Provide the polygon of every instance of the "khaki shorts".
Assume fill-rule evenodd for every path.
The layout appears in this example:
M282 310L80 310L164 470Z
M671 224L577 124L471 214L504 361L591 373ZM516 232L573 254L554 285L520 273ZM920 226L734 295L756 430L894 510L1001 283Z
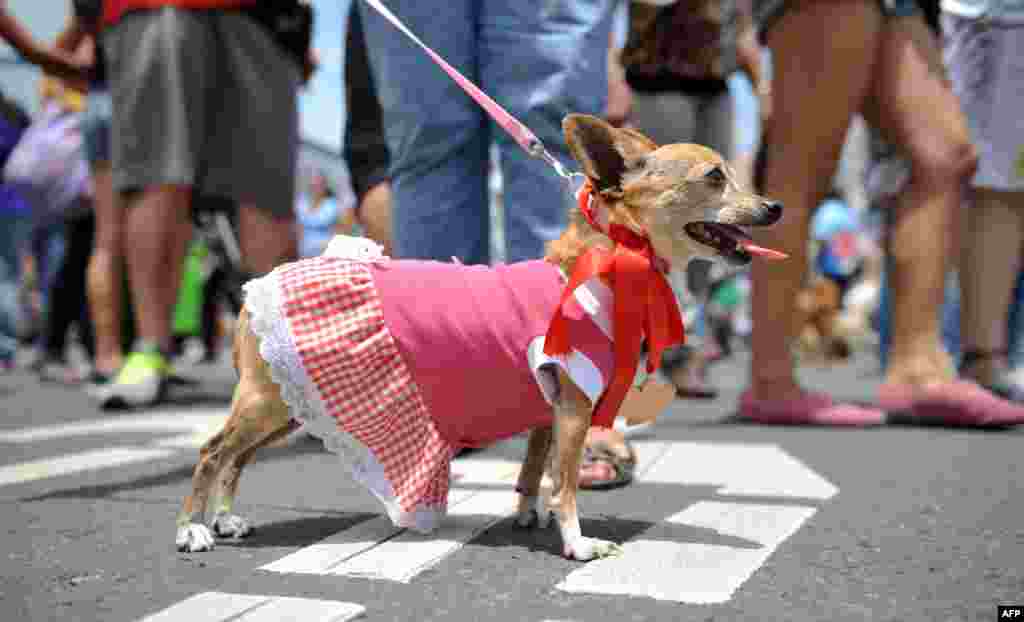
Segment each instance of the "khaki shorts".
M190 186L203 194L248 203L281 218L293 216L298 138L297 90L300 80L300 69L259 24L240 12L187 10L168 7L129 13L103 34L113 111L111 151L115 189L122 192L169 184Z

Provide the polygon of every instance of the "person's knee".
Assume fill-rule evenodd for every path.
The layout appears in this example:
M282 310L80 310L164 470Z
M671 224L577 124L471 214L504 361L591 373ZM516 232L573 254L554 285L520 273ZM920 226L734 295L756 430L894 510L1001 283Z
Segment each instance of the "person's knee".
M944 186L961 187L969 181L977 169L979 156L975 146L964 132L952 135L921 154L915 163L915 173L923 182L933 186L940 185Z

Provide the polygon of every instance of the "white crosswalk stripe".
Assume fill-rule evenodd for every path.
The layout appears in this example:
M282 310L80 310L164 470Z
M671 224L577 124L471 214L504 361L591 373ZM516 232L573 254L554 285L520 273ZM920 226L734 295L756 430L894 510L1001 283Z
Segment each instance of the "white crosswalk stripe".
M645 596L657 599L696 604L726 603L738 588L768 559L777 546L790 536L816 512L815 508L701 501L672 516L623 546L625 552L620 556L591 562L572 572L556 587L567 592ZM749 545L741 544L726 545L674 541L671 528L677 525L699 527L715 534L749 541Z
M252 595L217 592L204 592L191 597L144 619L142 622L180 622L184 620L191 622L345 622L359 617L365 613L365 607L357 604L339 601L273 596Z
M159 436L145 445L124 446L120 444L104 448L63 454L34 460L0 466L0 486L19 484L103 469L107 469L168 458L186 452L191 454L222 426L228 415L227 408L182 411L164 411L141 415L124 415L59 424L0 431L0 442L16 445L36 445L50 441L101 436L110 438L112 443L119 443L118 435L127 434L152 433Z

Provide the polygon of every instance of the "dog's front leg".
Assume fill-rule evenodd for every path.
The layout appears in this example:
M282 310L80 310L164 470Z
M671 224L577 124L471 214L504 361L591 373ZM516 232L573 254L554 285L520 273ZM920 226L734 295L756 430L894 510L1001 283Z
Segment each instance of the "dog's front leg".
M535 428L530 432L527 451L517 484L516 489L518 496L517 523L524 528L535 524L539 527L543 528L548 526L550 519L550 511L545 508L543 497L540 493L541 482L548 459L553 435L551 426L543 428Z
M588 397L560 369L559 373L560 393L554 411L556 450L556 463L553 470L554 486L551 505L556 517L563 543L563 552L566 557L584 561L616 554L622 549L613 542L584 537L581 532L577 503L579 469L586 436L591 423L592 405Z

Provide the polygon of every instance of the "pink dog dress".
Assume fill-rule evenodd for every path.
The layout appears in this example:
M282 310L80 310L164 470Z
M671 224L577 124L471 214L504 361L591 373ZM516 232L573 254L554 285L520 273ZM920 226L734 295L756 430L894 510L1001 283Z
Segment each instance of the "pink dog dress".
M580 287L567 304L574 351L554 357L543 354L544 336L566 282L558 267L546 261L532 261L489 267L427 261L389 260L368 240L337 236L322 256L287 264L244 286L252 330L260 339L260 351L293 416L346 462L355 478L381 500L394 524L427 532L435 528L446 512L450 461L460 448L486 445L539 426L550 425L558 386L555 368L562 368L595 404L614 373L610 315L611 291L596 278Z

